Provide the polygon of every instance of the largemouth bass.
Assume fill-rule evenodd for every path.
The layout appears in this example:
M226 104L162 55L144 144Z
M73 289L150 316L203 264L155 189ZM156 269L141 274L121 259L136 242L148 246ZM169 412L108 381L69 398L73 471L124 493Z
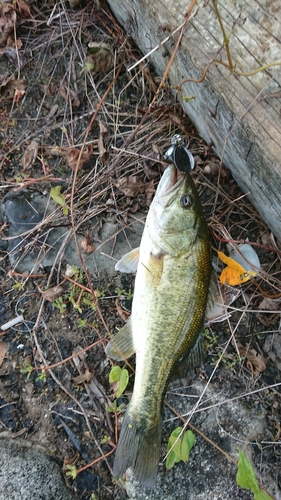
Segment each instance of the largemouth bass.
M197 191L190 174L179 172L174 165L170 165L164 172L149 210L141 242L140 248L127 253L116 265L116 269L125 272L133 272L137 270L131 316L126 324L110 341L106 350L109 356L117 360L122 360L136 353L136 368L133 394L124 417L115 458L113 474L116 478L121 477L129 467L133 468L135 476L143 485L150 487L155 485L160 454L163 402L168 382L175 366L185 353L191 355L203 326L211 272L210 240L208 230Z

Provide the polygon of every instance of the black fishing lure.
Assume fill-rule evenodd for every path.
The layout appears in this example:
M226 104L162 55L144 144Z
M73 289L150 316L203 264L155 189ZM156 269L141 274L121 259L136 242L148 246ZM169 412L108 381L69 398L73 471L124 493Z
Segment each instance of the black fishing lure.
M172 145L164 155L164 159L170 161L175 164L176 168L182 172L187 173L194 169L194 158L190 151L186 148L180 135L177 134L172 137L171 141Z

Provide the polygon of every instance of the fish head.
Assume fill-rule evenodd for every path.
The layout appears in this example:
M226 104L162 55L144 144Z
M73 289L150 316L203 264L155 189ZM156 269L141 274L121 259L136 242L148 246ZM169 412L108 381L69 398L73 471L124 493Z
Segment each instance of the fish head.
M151 239L156 248L161 252L176 256L186 253L196 240L202 224L206 233L206 225L198 193L190 174L180 172L174 165L170 165L165 171L160 181L154 198L149 211L146 225Z

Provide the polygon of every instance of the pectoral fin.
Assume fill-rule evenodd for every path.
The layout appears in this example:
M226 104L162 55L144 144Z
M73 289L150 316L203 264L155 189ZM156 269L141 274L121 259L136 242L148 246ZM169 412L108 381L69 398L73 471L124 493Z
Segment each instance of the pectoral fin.
M108 356L118 361L124 360L128 358L135 353L135 349L133 343L132 331L131 326L131 319L130 317L126 324L115 334L106 347L105 351Z
M118 271L125 273L133 273L137 271L137 269L139 261L139 247L138 247L125 254L116 264L115 266L115 270Z

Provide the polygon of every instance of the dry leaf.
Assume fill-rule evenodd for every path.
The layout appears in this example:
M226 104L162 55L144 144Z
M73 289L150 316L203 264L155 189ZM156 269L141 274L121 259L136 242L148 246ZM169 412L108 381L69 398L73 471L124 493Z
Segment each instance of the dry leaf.
M83 351L83 347L82 347L79 345L77 345L73 350L72 354L76 356L73 357L73 361L75 365L75 366L80 373L80 370L85 368L85 359L88 357L87 352Z
M92 53L86 57L84 65L82 69L81 73L86 72L93 72L94 74L98 74L102 72L109 72L113 68L114 64L114 59L110 49L109 45L105 43L95 42L90 42L88 45Z
M126 176L119 179L114 183L117 188L127 196L131 197L135 197L145 192L146 185L142 181L140 177L136 176Z
M38 287L39 290L45 300L52 302L62 295L63 291L63 290L62 286L58 285L56 286L45 291L44 291Z
M84 372L77 376L72 379L72 381L76 384L89 383L93 377L94 373L89 370L86 368Z
M37 156L39 143L38 144L34 139L27 147L23 155L22 163L23 167L23 171L26 172L29 167L32 166Z
M221 283L211 279L209 294L209 298L207 308L205 314L205 326L214 323L221 322L230 317L232 312L228 310L228 306L232 304L240 294L242 290L226 285L222 285Z
M159 172L152 169L145 164L143 165L143 169L148 180L155 179L159 177Z
M5 46L9 36L13 34L15 23L16 25L17 16L15 10L11 8L11 4L0 2L0 46Z
M47 154L57 156L62 156L60 157L66 156L66 154L69 149L70 148L55 146L45 146L44 149L45 150Z
M92 148L93 150L92 144L89 144L86 150L81 154L80 150L76 148L69 148L67 152L66 153L66 159L69 166L74 172L77 168L77 170L81 170L84 164L84 163L88 162L92 153Z
M153 155L152 153L152 158L156 160L160 161L161 157L161 153L160 149L156 144L152 143L151 148Z
M124 321L128 321L127 320L131 313L123 309L120 303L120 298L118 297L115 302L115 307L116 305L117 312Z
M12 78L5 81L5 80L1 82L0 87L0 100L6 101L7 100L15 100L16 103L18 103L19 99L24 95L26 87L23 80L17 80Z
M132 203L134 204L130 206L130 212L131 214L135 213L140 210L141 206L139 202L135 202L137 203Z
M154 181L152 180L147 184L146 185L145 189L146 193L146 205L149 206L150 206L151 203L154 195L155 190L154 187Z
M275 311L279 309L280 309L281 299L281 298L276 298L276 299L264 297L260 304L258 305L258 309L263 310Z
M74 107L78 107L80 104L80 102L76 95L74 91L69 88L66 84L61 84L60 91L59 89L59 93L66 101L70 101Z
M86 231L85 237L82 240L79 246L82 252L89 254L93 253L95 250L95 248L90 239L90 235L89 231Z
M32 14L31 13L29 5L23 0L16 0L16 6L21 18L26 19L33 18Z
M4 358L7 352L9 347L9 343L5 342L0 342L0 366L2 365Z
M99 121L99 126L100 132L98 140L98 148L99 152L100 160L102 164L106 165L109 159L109 153L105 145L105 140L108 134L108 131L104 123L100 120Z
M249 345L243 346L240 342L236 342L239 353L240 356L246 358L246 364L247 368L251 371L253 376L257 377L261 373L266 370L266 360L262 355L258 354L256 350L252 348L253 349L249 349Z
M24 67L26 64L27 60L25 56L15 48L11 46L7 46L3 48L0 48L0 56L5 55L7 56L10 61L11 62L16 66L20 66L20 68Z
M58 88L56 84L50 83L49 85L45 84L39 85L39 90L40 88L41 92L47 96L53 96L58 90Z
M215 159L211 159L211 160L204 168L204 172L206 175L210 175L213 176L218 175L219 172L221 178L226 178L230 175L230 171L220 164L220 161Z

